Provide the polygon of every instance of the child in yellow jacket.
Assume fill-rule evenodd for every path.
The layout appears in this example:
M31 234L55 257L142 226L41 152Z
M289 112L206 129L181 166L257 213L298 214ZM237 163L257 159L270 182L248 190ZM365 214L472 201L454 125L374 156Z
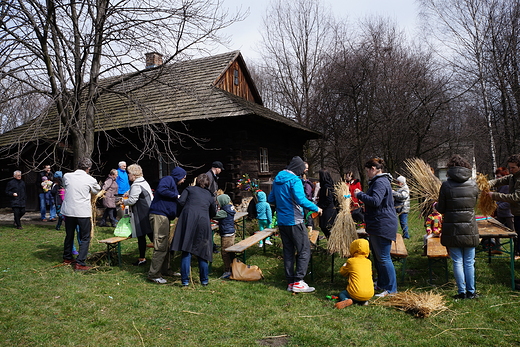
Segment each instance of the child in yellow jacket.
M357 239L352 242L350 246L350 252L351 256L347 261L340 269L340 274L345 277L348 277L348 284L345 290L340 293L339 296L340 301L335 304L335 308L340 309L352 305L354 302L360 305L366 305L368 300L374 296L374 289L372 277L372 262L368 259L369 253L369 242L365 239Z

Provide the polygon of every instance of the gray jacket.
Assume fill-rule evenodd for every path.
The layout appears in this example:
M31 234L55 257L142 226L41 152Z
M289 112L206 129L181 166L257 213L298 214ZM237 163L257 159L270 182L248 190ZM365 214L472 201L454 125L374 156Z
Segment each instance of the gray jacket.
M393 191L394 204L396 208L402 205L403 207L400 213L409 213L410 209L410 192L409 188L407 184L402 185L397 191Z
M500 187L505 185L509 185L509 193L492 192L492 198L494 200L508 202L510 205L511 213L515 216L520 216L520 171L515 174L511 174L494 180L489 181L490 187Z

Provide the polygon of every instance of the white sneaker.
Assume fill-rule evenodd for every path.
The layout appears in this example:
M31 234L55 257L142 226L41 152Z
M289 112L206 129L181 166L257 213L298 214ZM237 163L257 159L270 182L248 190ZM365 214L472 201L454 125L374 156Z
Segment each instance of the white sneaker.
M159 278L149 278L149 280L155 283L160 284L166 284L167 282L168 281L161 277Z
M392 296L396 294L394 293L389 293L388 290L384 290L384 291L380 293L375 295L377 297L381 297Z
M263 247L263 245L264 244L260 243L259 242L258 247Z
M314 287L310 287L305 283L306 282L302 280L298 282L294 282L292 291L295 292L299 292L306 293L315 291L315 289Z
M290 283L289 285L288 283L287 291L293 292L291 291L293 291L293 287L294 283Z
M266 240L265 243L265 244L269 245L273 245L273 244L270 240Z

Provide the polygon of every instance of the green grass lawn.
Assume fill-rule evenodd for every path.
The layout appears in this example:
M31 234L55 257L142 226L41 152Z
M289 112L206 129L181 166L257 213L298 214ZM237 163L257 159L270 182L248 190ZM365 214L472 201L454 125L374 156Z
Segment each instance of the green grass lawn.
M353 306L340 310L333 309L333 302L326 299L327 295L337 295L345 286L345 280L336 273L345 260L336 257L334 271L336 275L331 284L331 257L323 251L314 251L314 281L308 275L306 281L317 289L315 293L293 295L286 291L280 240L275 238L275 246L268 246L266 253L256 247L251 248L247 263L260 266L266 279L259 282L239 282L218 279L222 272L222 262L219 254L215 255L209 287L199 285L196 261L193 262L194 286L181 288L180 278L168 278L169 284L157 285L146 281L147 267L135 267L130 264L138 257L136 240L127 240L122 245L123 268L106 266L106 258L98 256L106 247L95 240L111 237L112 228L97 228L90 249L94 270L84 273L74 272L71 267L61 265L64 231L55 231L53 225L24 225L24 230L13 229L7 222L0 226L0 346L291 346L520 346L520 292L511 291L508 262L504 259L494 259L490 265L481 255L476 262L478 299L455 301L450 298L456 293L450 262L449 283L444 283L444 274L440 267L435 269L434 287L429 284L428 260L422 256L422 223L411 217L410 222L412 239L405 241L409 253L405 282L399 284L399 291L410 289L418 292L433 291L445 296L448 310L420 319L397 309L380 305L374 299L369 306ZM174 260L174 270L178 271L178 256ZM323 239L320 246L326 246ZM399 278L400 268L396 266Z

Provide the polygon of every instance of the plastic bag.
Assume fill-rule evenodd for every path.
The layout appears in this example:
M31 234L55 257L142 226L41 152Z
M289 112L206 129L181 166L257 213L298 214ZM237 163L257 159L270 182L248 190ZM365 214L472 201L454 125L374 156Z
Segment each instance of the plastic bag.
M126 215L125 214L119 221L114 231L114 235L120 237L130 237L132 233L131 223L130 218L130 216Z

